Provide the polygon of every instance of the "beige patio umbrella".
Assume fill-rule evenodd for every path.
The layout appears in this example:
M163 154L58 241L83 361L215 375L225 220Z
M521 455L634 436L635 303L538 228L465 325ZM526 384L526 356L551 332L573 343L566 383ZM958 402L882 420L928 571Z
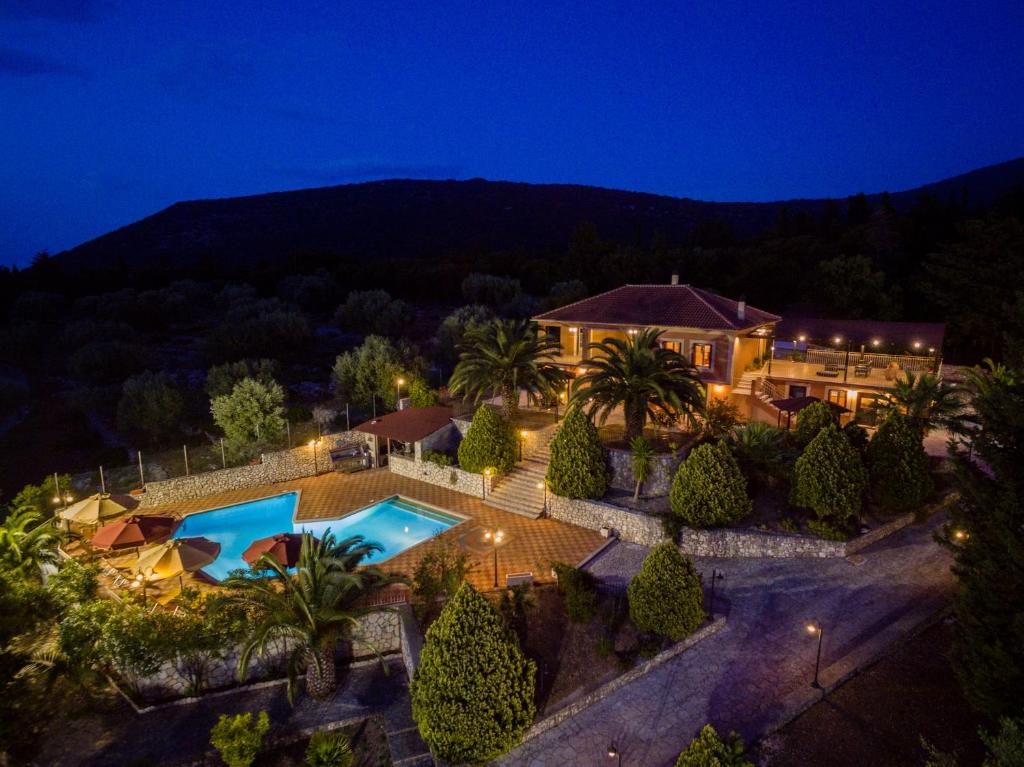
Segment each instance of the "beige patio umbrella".
M178 576L183 589L183 573L188 572L195 572L212 563L219 555L221 548L220 544L202 537L174 538L140 553L133 569L149 582Z
M127 507L114 500L110 494L98 493L75 503L58 513L60 518L68 522L72 522L83 525L98 525L115 518L127 512Z

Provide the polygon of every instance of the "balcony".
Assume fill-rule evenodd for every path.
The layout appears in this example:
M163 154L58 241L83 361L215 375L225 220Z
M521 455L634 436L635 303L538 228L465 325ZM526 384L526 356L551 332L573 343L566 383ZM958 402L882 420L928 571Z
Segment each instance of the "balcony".
M805 351L792 351L776 352L776 356L759 371L760 375L776 379L827 383L836 382L879 388L889 388L908 371L916 374L936 372L937 362L934 357L851 352L822 349L809 349Z

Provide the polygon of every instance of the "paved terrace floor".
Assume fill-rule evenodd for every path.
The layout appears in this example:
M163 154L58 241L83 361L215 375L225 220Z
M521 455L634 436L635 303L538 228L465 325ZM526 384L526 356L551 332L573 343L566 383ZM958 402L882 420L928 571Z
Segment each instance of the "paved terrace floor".
M396 494L467 517L466 521L385 561L382 567L411 576L420 560L431 550L450 544L466 549L477 566L468 580L479 589L493 588L493 551L482 538L483 530L496 529L503 531L505 541L498 551L498 571L501 584L508 573L533 572L538 581L550 580L550 564L556 561L577 564L606 542L598 533L549 519L533 520L483 505L480 499L417 480L392 474L385 468L349 474L331 474L216 494L199 499L144 509L147 514L187 514L295 490L301 491L297 514L299 520L326 519L339 517Z
M624 767L672 767L680 751L706 722L721 731L736 730L750 743L821 696L808 685L813 677L816 640L804 628L809 621L819 621L824 626L821 682L827 686L866 664L948 603L953 589L949 554L931 539L941 520L935 518L927 524L910 526L863 552L866 560L858 566L843 559L699 559L695 562L707 581L713 568L725 574L718 584L714 612L727 614L728 624L716 635L549 731L524 744L499 761L500 765L523 767L588 767L608 763L605 748L613 741L622 753ZM590 568L612 586L623 589L646 555L647 548L618 542L599 557Z

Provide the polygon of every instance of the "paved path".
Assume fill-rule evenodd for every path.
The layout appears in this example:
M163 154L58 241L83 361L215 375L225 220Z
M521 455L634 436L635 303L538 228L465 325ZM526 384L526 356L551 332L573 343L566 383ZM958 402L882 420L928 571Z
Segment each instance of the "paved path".
M806 632L807 621L820 621L824 627L821 680L826 686L873 658L949 601L953 584L948 553L932 541L932 533L941 522L934 519L925 525L908 527L864 552L866 561L858 566L843 560L735 560L697 559L697 567L708 577L714 567L725 574L717 586L715 612L728 614L728 625L713 637L566 722L519 747L498 763L507 766L562 767L607 764L606 746L614 740L627 767L668 767L701 726L709 722L721 730L737 729L749 743L821 696L810 687L815 657L815 639ZM591 566L596 573L623 587L647 553L643 547L620 543L612 547Z

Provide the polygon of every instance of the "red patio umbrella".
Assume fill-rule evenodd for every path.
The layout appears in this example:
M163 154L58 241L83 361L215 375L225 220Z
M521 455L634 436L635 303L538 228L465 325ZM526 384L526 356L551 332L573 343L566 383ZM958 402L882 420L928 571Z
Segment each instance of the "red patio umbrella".
M100 528L91 539L91 544L97 549L112 550L138 547L169 537L177 521L171 517L152 515L133 515L125 519Z
M255 564L263 554L268 554L284 566L293 567L297 564L301 550L303 535L299 533L280 533L268 537L256 540L243 552L242 557L245 562L251 565Z

